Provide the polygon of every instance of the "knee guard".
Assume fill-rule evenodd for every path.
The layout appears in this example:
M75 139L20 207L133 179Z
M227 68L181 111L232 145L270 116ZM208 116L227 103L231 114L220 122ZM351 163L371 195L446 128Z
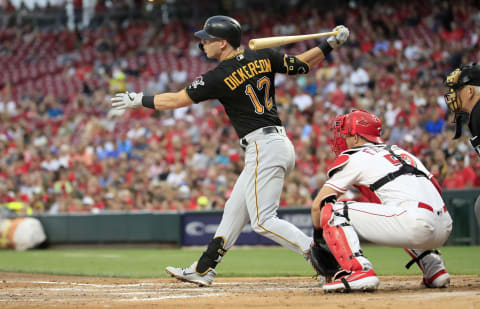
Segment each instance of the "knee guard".
M333 204L329 203L323 207L321 218L321 226L323 229L323 236L331 251L342 268L349 271L363 270L372 268L370 262L364 257L360 246L358 237L352 226L350 224L348 216L348 207L346 203L344 203L343 215L340 213L333 210Z
M210 268L215 268L222 258L226 252L223 246L225 242L223 237L217 237L212 239L209 244L206 251L204 251L197 264L196 269L196 273L202 274L206 273Z

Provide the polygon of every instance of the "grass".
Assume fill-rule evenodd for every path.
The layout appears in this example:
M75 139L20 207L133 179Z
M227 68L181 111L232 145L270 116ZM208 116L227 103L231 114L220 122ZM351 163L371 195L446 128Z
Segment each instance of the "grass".
M47 250L34 250L22 252L4 250L0 251L0 271L70 275L145 278L158 278L167 277L164 271L165 266L171 265L184 267L189 265L200 256L203 250L199 249L51 249ZM217 268L220 277L275 276L311 276L313 271L300 255L280 247L251 247L247 248L235 248L229 252ZM365 246L363 249L366 256L370 259L378 275L417 275L421 273L417 266L412 266L411 270L406 270L404 266L409 260L409 256L401 249L372 246ZM464 247L442 247L442 253L447 265L448 271L452 274L459 274L480 275L480 246Z

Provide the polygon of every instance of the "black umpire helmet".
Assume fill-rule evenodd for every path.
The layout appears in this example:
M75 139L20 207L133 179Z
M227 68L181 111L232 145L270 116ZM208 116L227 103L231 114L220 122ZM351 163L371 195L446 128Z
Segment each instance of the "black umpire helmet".
M236 48L240 46L241 38L241 27L240 23L236 20L232 18L227 16L218 15L208 18L204 25L203 29L194 33L195 36L201 39L213 39L217 38L226 40L232 47Z
M469 85L480 86L480 65L474 63L471 65L462 66L451 72L446 78L444 82L445 85L448 89L444 96L447 104L451 111L455 113L454 123L456 123L456 131L454 137L455 140L462 135L462 130L463 122L469 118L468 114L462 110L462 103L459 99L457 92L461 90L464 86Z

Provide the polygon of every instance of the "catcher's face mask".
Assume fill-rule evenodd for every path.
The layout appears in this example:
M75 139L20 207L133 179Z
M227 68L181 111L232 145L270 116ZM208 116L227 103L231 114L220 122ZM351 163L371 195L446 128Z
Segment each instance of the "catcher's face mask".
M330 134L328 142L332 151L338 156L344 151L348 149L347 144L345 139L347 135L344 125L345 123L346 115L340 115L335 118L332 122L330 129Z

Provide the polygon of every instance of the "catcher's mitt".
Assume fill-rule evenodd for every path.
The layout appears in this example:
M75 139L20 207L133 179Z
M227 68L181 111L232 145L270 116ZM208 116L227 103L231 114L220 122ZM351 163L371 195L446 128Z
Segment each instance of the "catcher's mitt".
M327 283L331 281L334 275L340 270L341 270L340 266L326 244L313 244L309 253L308 260L317 273L319 275L324 276Z

